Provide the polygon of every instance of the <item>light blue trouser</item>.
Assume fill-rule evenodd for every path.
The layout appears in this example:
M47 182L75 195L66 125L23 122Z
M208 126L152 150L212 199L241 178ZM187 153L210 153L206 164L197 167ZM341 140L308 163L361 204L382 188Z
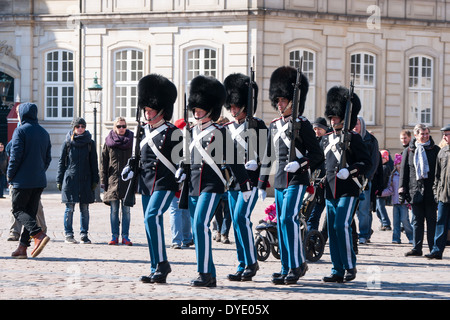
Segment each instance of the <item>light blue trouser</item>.
M228 191L228 201L234 229L238 261L239 263L237 271L244 271L246 266L252 265L257 262L256 255L256 248L254 242L252 227L252 223L250 217L258 199L257 188L253 188L251 196L247 202L244 201L242 192L238 191Z
M151 273L155 272L158 263L167 260L164 237L163 214L168 209L175 192L163 190L161 191L156 191L150 196L146 195L142 195L142 203L144 211L144 222L151 260Z
M194 238L197 261L197 271L200 273L210 273L213 278L217 277L212 255L210 223L222 195L217 193L208 193L204 192L199 196L189 196L189 209L192 221L192 226Z
M306 186L302 185L292 185L285 189L275 189L275 199L277 215L277 225L279 245L281 262L282 266L281 273L286 274L292 269L300 267L305 260L304 256L303 247L300 231L300 227L298 215L301 208L304 195L306 191Z
M330 200L326 199L327 221L329 240L330 254L333 266L332 273L340 276L344 276L345 270L355 268L356 262L356 256L353 249L352 236L352 230L351 225L356 204L357 204L357 197L342 197L342 198Z

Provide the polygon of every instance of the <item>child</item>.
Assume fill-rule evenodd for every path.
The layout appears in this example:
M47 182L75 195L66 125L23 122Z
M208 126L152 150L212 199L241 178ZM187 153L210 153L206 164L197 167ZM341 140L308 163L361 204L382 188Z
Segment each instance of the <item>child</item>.
M402 158L402 154L395 154L394 166L394 170L392 174L392 186L394 191L392 195L393 213L393 234L392 243L400 244L401 240L400 238L401 234L400 223L402 223L404 229L407 237L410 243L412 243L413 233L409 218L408 208L408 204L399 202L398 185L399 187L400 166Z

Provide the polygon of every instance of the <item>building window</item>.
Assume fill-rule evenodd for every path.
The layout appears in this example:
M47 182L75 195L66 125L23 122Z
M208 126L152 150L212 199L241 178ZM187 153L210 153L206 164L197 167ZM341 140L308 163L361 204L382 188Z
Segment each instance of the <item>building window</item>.
M133 118L136 116L137 98L137 85L139 80L143 77L144 71L144 55L142 51L134 49L127 49L119 51L114 54L114 87L113 91L114 97L114 113L115 117L120 117Z
M44 91L45 93L45 113L46 119L67 119L73 117L74 103L74 61L72 52L64 50L56 50L46 54Z
M415 125L419 123L428 125L432 125L433 95L433 61L431 58L424 56L414 56L409 59L409 86L408 99L409 103L408 110L408 121L409 125Z
M187 77L186 82L189 83L192 79L201 74L207 76L217 77L217 52L213 49L204 48L200 49L194 49L187 52Z
M314 52L307 50L300 49L298 50L290 51L289 56L289 65L295 68L297 68L299 65L301 57L303 57L303 61L302 72L308 80L309 84L307 99L305 105L305 109L303 115L311 121L315 121L316 108L315 104L316 86L316 71L315 73L316 61L315 63L316 56Z
M362 107L359 115L363 117L366 124L371 125L375 125L376 85L376 79L375 75L376 65L376 59L375 55L368 53L357 53L351 55L351 75L354 76L354 91L360 99Z

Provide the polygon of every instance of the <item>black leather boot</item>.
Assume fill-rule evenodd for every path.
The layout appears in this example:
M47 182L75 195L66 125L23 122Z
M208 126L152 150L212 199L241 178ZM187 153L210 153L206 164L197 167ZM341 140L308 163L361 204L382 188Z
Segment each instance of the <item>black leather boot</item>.
M306 262L304 262L300 267L292 269L290 269L288 274L284 280L285 284L296 284L300 277L303 277L308 269L308 266Z
M337 274L331 274L330 276L326 276L321 279L325 282L330 282L343 283L344 279L344 277L336 275Z
M232 274L228 274L227 279L231 281L241 281L242 277L243 271L237 271L236 273Z
M157 268L154 274L151 279L155 283L166 283L166 279L168 274L171 272L171 268L169 263L168 261L164 261L159 263L158 262Z
M139 280L144 283L153 283L152 278L152 276L155 274L153 273L149 274L151 275L145 276L145 275L140 277L140 279Z
M191 281L191 286L196 287L216 287L216 278L213 278L211 274L212 273L199 273L199 277Z
M242 281L251 281L252 279L256 274L259 269L259 266L257 262L247 267L246 268L242 274Z
M344 278L345 281L351 281L355 279L356 278L356 274L357 272L356 268L354 268L346 270L346 272Z

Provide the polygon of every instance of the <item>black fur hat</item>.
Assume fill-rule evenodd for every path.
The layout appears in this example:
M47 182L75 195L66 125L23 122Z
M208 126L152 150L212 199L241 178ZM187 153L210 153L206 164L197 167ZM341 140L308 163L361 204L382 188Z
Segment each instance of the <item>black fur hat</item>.
M348 96L349 96L349 92L348 88L341 86L335 86L328 90L327 96L327 100L325 110L325 117L329 118L333 116L337 116L344 120ZM352 100L352 112L350 120L350 130L353 129L357 122L357 118L358 114L361 109L361 103L359 97L354 92Z
M227 97L226 95L225 108L228 110L230 110L232 104L233 104L240 108L245 106L244 110L246 113L247 109L250 77L240 73L235 73L226 77L224 81L224 88L225 86ZM256 83L254 85L254 102L253 111L256 112L257 107L257 103L258 87Z
M217 121L219 119L225 99L226 95L225 89L221 82L213 77L209 76L200 75L191 80L190 86L190 91L188 101L188 108L191 112L195 108L199 108L204 110L207 112L211 112L210 117L213 121Z
M164 110L164 120L171 120L173 113L173 106L177 97L177 89L173 83L163 76L156 74L150 74L140 79L138 85L138 107L141 108L149 107L157 111Z
M283 66L276 69L272 74L270 80L269 94L269 98L273 107L277 109L278 98L281 97L285 98L291 101L293 100L294 90L295 85L297 76L297 70L290 66ZM302 115L304 110L309 84L307 79L302 73L301 77L300 94L300 98L298 116Z

